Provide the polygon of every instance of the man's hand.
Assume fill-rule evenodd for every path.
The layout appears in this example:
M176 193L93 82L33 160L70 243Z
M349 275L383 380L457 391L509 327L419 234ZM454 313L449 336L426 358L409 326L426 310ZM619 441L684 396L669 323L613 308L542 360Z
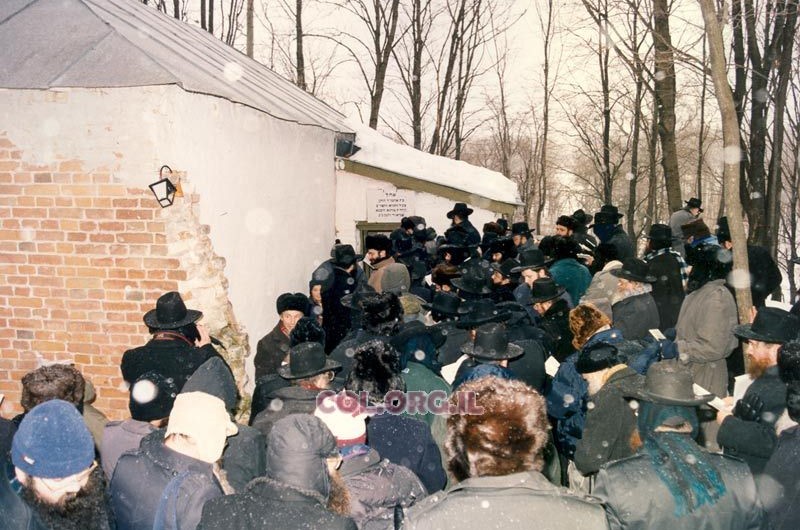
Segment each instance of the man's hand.
M195 344L198 348L208 344L211 344L211 339L210 334L205 326L201 324L197 324L196 327L197 327L200 338L195 340Z
M754 393L750 393L737 402L733 410L734 416L745 421L760 421L762 412L764 408L764 403L758 395Z

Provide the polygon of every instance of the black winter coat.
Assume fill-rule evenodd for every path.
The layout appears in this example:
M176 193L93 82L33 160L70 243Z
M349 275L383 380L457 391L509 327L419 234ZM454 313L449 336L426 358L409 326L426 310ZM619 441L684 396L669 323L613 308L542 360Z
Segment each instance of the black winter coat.
M615 246L618 255L616 259L624 262L625 259L632 258L636 256L634 244L628 234L622 229L621 225L618 225L615 230L611 238L605 243Z
M110 486L111 502L117 521L117 530L152 530L157 512L162 501L162 495L171 483L177 490L167 498L164 530L193 530L199 521L202 508L206 501L223 495L223 491L213 473L211 464L190 457L167 448L163 442L163 431L156 431L143 439L138 450L123 454L116 465Z
M568 302L562 298L558 298L555 302L541 317L539 327L547 334L550 341L554 346L553 356L561 363L574 352L574 348L572 344L573 336L569 326L569 314L570 310Z
M7 530L47 530L47 528L33 511L18 494L14 492L7 478L4 475L0 477L0 528ZM6 458L1 458L0 463L4 470L6 465Z
M343 517L333 513L326 508L324 500L318 492L302 490L266 477L261 477L252 481L244 492L211 500L203 507L201 520L196 530L259 530L266 529L353 530L357 528L352 519Z
M373 448L384 458L393 463L407 467L417 475L429 493L433 493L442 489L446 483L446 476L442 465L441 454L432 436L429 426L423 421L404 416L385 413L370 418L367 425L367 438L369 445Z
M281 330L281 324L279 321L271 332L260 339L257 344L257 351L254 359L255 373L256 380L268 374L275 374L289 351L290 343L289 337Z
M649 337L648 330L659 328L660 320L657 306L650 292L627 297L613 304L612 308L613 326L622 332L622 336L628 340L637 340Z
M351 274L338 267L333 267L333 281L329 289L322 291L322 301L324 313L323 320L323 328L325 332L325 350L328 354L341 342L350 330L352 322L351 309L341 304L342 297L355 291L357 282L356 274L357 266Z
M170 339L166 340L152 339L146 345L126 351L123 355L120 367L123 378L127 383L132 385L140 376L149 371L154 370L164 374L173 375L176 379L176 385L180 391L188 378L192 375L199 366L209 359L216 356L222 358L212 345L208 344L198 348L181 339Z
M636 416L623 395L642 386L644 378L626 366L612 374L600 390L590 398L582 438L578 441L574 457L575 466L582 474L586 475L597 472L603 464L629 456L634 452L630 443L631 436L637 429Z
M506 324L509 342L513 343L523 348L524 354L520 357L509 361L508 368L524 382L541 393L545 387L547 376L544 365L548 355L546 344L548 340L544 331L530 324L526 312L522 315L516 313Z
M800 426L795 426L781 433L777 446L766 466L763 473L757 480L758 489L766 511L771 530L795 530L800 528L800 483L798 479L800 463Z
M228 483L237 491L242 491L250 481L265 474L266 468L266 438L257 428L237 424L238 434L227 437L227 443L222 455L221 466L225 472Z
M774 290L780 286L782 279L782 275L777 265L766 248L759 246L747 245L749 267L751 278L751 294L754 307L763 307L767 298Z
M468 331L457 327L457 321L450 320L440 322L434 325L434 328L441 330L444 334L446 338L445 342L438 350L438 358L440 363L444 366L454 363L463 355L461 348L469 339L469 335Z
M780 378L777 365L768 368L762 376L752 382L745 393L743 399L752 394L757 395L763 403L764 407L759 421L746 421L734 416L728 416L720 426L717 436L717 442L726 454L739 457L746 461L756 478L762 472L768 460L771 456L777 444L777 436L774 425L786 409L786 385Z
M656 282L652 284L653 288L652 295L658 310L660 324L659 329L663 331L675 327L685 294L681 273L680 264L675 256L669 253L665 253L657 256L648 261L648 274L656 278Z

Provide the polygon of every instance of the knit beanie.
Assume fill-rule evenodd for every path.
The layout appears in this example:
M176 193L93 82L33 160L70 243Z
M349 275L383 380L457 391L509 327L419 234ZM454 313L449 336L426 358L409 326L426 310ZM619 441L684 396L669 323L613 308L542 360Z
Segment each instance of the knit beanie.
M232 423L224 402L219 398L203 392L190 392L179 394L175 401L166 432L165 438L172 434L179 434L189 436L198 448L200 453L197 458L208 463L214 463L222 456L227 437L238 433L238 427Z
M31 476L42 478L65 478L79 473L89 468L94 460L94 443L92 437L81 416L74 405L62 400L50 400L36 406L25 415L13 439L11 455L14 466Z
M315 411L314 415L322 420L327 426L336 439L338 448L358 444L364 444L366 440L366 415L362 411L355 397L343 393L336 396L327 397L319 403Z

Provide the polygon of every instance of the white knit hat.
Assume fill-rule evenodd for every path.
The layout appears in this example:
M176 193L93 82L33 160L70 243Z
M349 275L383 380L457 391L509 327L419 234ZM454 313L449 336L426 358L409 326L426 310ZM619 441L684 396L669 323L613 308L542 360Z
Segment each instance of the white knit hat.
M313 414L325 423L337 440L337 445L341 447L358 443L363 443L366 439L366 424L365 420L367 416L361 409L354 397L342 393L335 396L329 396L321 401Z

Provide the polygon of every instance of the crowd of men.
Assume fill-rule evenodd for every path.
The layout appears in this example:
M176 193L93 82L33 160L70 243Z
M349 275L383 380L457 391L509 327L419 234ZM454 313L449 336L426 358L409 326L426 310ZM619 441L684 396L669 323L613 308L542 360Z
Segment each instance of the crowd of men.
M254 359L256 382L248 411L221 347L177 292L165 293L143 317L152 340L124 353L119 367L130 392L128 420L110 422L93 406L94 388L73 365L44 365L22 378L22 415L0 421L0 445L6 473L0 480L0 527L8 529L150 529L381 528L716 529L800 529L800 302L787 311L766 302L782 281L780 271L766 250L748 246L754 318L741 324L730 281L732 269L731 240L726 219L718 219L714 233L701 217L702 202L693 197L664 224L651 225L643 252L623 229L617 207L608 204L592 215L581 210L557 217L554 233L536 238L527 223L489 222L480 233L468 220L473 210L459 202L446 214L451 224L441 236L420 217L406 217L391 234L367 234L360 257L351 245L337 243L311 277L308 293L284 293L276 299L277 324L258 343Z

